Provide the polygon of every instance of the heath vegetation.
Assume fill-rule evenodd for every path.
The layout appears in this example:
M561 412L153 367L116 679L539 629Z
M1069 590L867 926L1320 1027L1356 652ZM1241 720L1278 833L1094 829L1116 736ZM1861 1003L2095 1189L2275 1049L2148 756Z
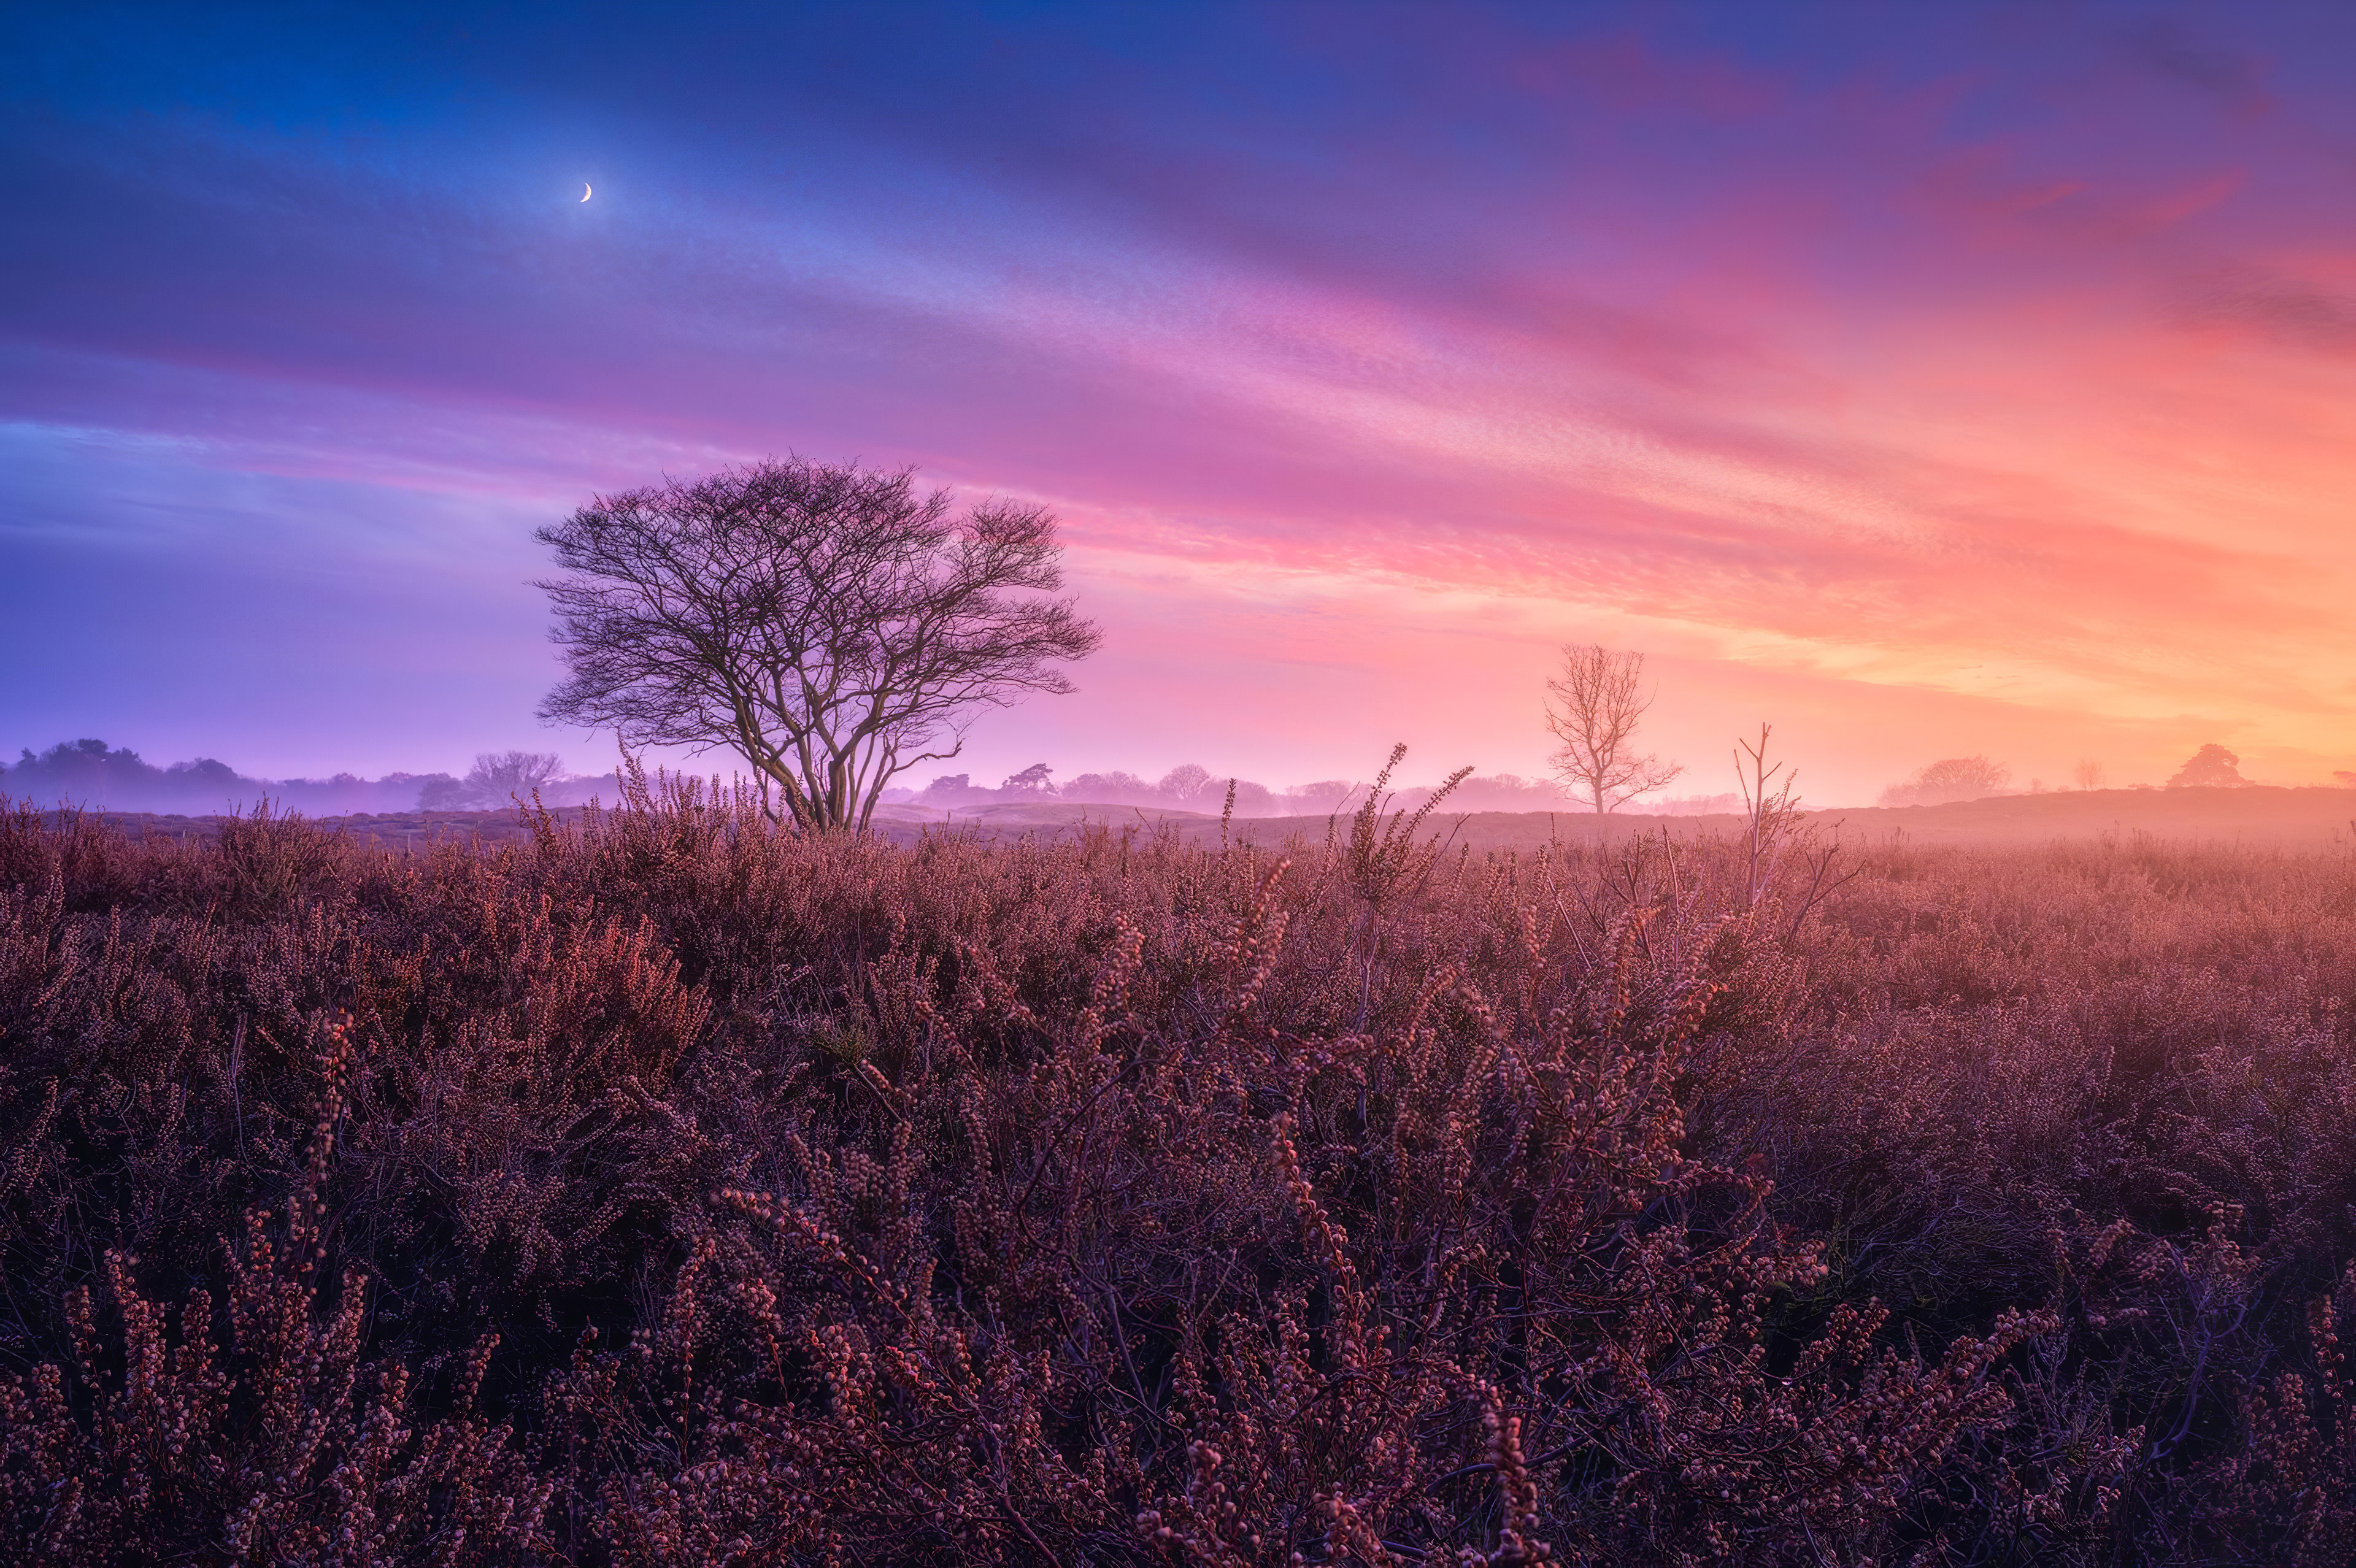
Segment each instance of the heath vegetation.
M2347 1563L2356 1541L2356 1431L2343 1339L2356 1308L2356 881L2349 859L2130 841L1982 851L1831 848L1772 811L1743 838L1451 854L1371 808L1280 853L1114 832L1013 846L794 835L749 801L635 783L626 805L492 848L448 839L413 855L261 814L183 843L21 807L0 818L0 1557L81 1563Z

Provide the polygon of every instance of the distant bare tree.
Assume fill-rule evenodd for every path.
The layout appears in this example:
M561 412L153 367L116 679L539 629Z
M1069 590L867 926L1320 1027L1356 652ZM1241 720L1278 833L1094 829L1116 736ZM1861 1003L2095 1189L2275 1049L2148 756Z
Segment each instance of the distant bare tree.
M2206 743L2168 780L2168 787L2226 787L2245 786L2250 783L2238 773L2239 756L2220 744Z
M2078 762L2073 767L2072 776L2076 787L2082 791L2092 791L2103 787L2106 775L2104 764L2098 761L2088 759Z
M1638 696L1644 656L1641 653L1612 651L1596 645L1565 646L1560 673L1547 682L1551 698L1545 710L1547 727L1563 743L1552 758L1558 775L1587 798L1597 814L1608 813L1629 799L1664 786L1683 773L1682 766L1634 752L1632 739L1652 699Z
M541 705L545 720L616 728L626 744L734 749L803 832L865 827L888 781L911 765L957 755L975 709L1074 688L1056 665L1093 652L1101 634L1066 601L1041 597L1062 586L1054 516L1042 507L989 500L953 518L947 491L918 492L911 470L876 471L787 457L594 500L562 524L539 529L564 574L539 584L551 596L570 674Z
M465 798L474 805L496 806L512 800L526 801L560 773L563 763L558 754L511 750L504 752L478 754L461 784Z

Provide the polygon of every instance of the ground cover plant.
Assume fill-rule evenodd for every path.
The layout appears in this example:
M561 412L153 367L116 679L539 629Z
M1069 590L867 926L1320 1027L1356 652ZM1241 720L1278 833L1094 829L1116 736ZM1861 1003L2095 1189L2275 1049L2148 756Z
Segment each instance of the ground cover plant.
M1046 844L794 838L746 805L679 784L496 845L446 838L418 853L263 813L184 839L19 807L0 817L0 1555L11 1561L401 1563L2347 1563L2356 1549L2356 1464L2342 1339L2356 1310L2356 875L2348 858L2124 840L1971 851L1763 837L1451 853L1369 812L1281 850L1098 829Z

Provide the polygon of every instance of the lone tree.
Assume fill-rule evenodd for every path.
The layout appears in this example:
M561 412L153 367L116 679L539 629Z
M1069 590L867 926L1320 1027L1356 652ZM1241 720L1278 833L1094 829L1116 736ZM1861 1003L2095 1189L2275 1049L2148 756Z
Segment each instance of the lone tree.
M886 783L910 766L957 755L975 709L1074 688L1057 666L1098 647L1100 631L1052 594L1061 584L1054 517L1044 508L992 499L955 515L947 491L919 492L910 469L882 471L786 458L603 497L535 536L553 549L562 574L537 584L551 596L570 674L541 708L547 720L616 728L625 744L733 749L753 767L772 820L771 785L798 829L812 833L864 827Z
M2219 743L2203 744L2167 782L2167 787L2244 787L2249 783L2238 771L2239 756Z
M1665 785L1683 772L1682 766L1633 752L1633 736L1652 699L1637 695L1644 659L1641 653L1613 651L1596 645L1565 646L1561 672L1549 679L1546 720L1549 729L1563 743L1552 758L1558 776L1590 801L1597 814L1608 813L1629 799Z
M1002 792L1019 792L1043 795L1052 795L1055 792L1050 778L1054 768L1043 762L1034 763L1006 778L1000 787Z

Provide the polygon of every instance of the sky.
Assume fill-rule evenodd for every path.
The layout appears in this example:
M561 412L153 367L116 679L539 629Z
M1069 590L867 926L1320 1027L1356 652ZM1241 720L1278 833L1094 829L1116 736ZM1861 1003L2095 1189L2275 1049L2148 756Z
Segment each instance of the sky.
M1544 678L1567 642L1643 651L1656 696L1641 740L1689 769L1672 793L1731 790L1733 741L1767 722L1810 805L1859 804L1932 759L1979 752L2051 784L2094 760L2112 784L2158 781L2211 741L2265 782L2316 784L2356 764L2356 33L2344 4L1388 4L126 6L85 1L0 15L0 752L96 735L164 763L206 753L258 776L462 769L475 752L524 745L602 771L613 738L540 728L533 710L559 673L531 530L602 494L776 453L917 468L961 495L1044 502L1061 517L1068 586L1106 635L1073 694L984 716L955 766L989 783L1030 763L1155 774L1187 760L1269 784L1365 776L1402 740L1410 773L1547 773Z

